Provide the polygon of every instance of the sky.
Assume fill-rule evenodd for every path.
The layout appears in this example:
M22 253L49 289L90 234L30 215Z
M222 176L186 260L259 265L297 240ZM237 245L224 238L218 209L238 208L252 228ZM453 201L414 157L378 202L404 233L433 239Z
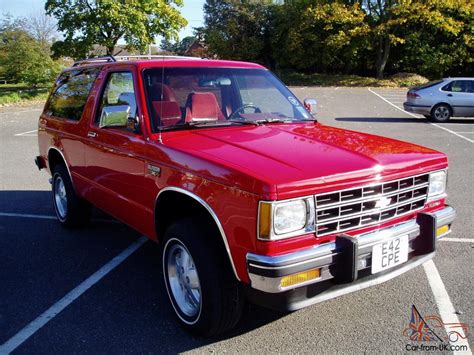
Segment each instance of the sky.
M45 0L0 0L0 13L4 14L8 13L16 17L25 17L31 14L44 11ZM184 5L181 10L182 15L188 20L188 25L179 34L181 39L187 36L193 35L193 27L199 27L203 25L203 19L204 15L203 11L203 7L205 0L184 0Z

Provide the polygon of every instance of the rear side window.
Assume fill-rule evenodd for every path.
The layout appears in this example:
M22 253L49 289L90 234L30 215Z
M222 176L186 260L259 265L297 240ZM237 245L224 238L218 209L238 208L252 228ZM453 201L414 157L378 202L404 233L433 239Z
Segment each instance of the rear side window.
M470 93L474 92L473 84L474 82L473 81L465 80L455 80L457 81L453 81L446 85L441 89L444 91L457 92Z
M77 121L80 120L86 102L90 91L97 76L100 71L100 68L90 68L86 69L74 70L63 73L56 82L56 85L51 95L47 105L46 112L48 115Z

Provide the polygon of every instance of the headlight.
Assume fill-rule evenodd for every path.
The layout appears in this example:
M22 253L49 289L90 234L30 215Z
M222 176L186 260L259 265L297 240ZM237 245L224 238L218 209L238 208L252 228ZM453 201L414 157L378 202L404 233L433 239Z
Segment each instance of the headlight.
M277 240L307 233L314 232L314 203L313 198L308 198L279 202L260 202L259 209L259 215L258 238L265 240Z
M443 170L444 171L438 171L430 174L429 181L429 186L428 197L433 197L441 195L445 193L446 192L446 188L447 172Z

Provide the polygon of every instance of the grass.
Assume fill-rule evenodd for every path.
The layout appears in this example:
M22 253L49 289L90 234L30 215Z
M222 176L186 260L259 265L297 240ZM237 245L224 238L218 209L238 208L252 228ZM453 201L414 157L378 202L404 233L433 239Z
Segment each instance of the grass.
M19 91L13 92L0 92L0 105L6 105L22 103L44 102L47 98L48 94L48 91L39 91L17 92Z
M308 74L287 71L283 71L278 73L283 82L287 85L292 86L333 86L356 87L406 87L419 85L428 81L429 80L416 74L404 73L400 73L386 79L377 79L373 77L365 77L353 75L323 74L316 73Z

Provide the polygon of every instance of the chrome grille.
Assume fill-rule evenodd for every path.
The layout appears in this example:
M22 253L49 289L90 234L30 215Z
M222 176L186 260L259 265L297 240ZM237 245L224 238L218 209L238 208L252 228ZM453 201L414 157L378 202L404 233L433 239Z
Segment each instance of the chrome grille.
M358 188L353 188L339 191L320 194L315 196L316 212L316 235L321 236L336 233L383 222L388 220L423 208L427 199L429 180L429 173L416 176Z

